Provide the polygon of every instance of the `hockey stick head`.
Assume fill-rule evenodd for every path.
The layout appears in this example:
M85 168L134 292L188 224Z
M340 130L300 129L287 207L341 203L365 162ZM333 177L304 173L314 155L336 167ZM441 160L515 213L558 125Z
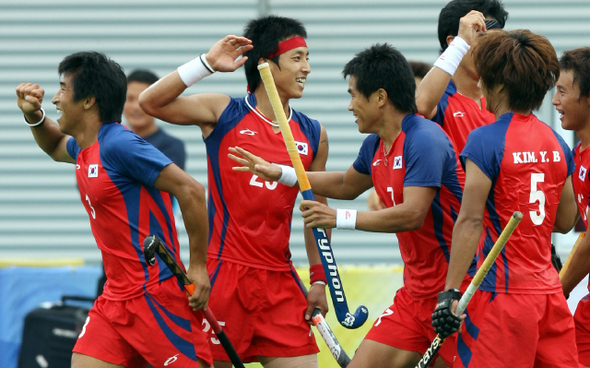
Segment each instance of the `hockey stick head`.
M155 263L155 256L156 248L158 245L159 240L156 236L152 235L149 235L149 236L145 238L143 245L143 250L146 261L149 266L153 266Z
M363 325L366 321L368 317L368 310L365 306L361 305L357 309L354 314L347 312L342 314L342 319L338 315L338 311L336 311L337 316L340 323L345 327L349 329L354 329L358 328Z

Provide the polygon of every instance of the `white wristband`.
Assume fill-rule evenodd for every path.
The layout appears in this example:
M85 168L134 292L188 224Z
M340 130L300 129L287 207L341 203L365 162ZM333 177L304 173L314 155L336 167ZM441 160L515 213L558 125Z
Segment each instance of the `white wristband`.
M205 77L212 75L214 72L213 68L208 64L203 53L200 56L188 62L177 68L178 73L181 79L186 86L189 87L199 81Z
M319 280L320 281L316 281L311 284L311 285L320 284L324 286L326 286L326 282Z
M464 40L460 37L456 36L446 50L442 53L438 59L433 65L441 69L452 76L453 76L461 61L470 48L470 45Z
M25 119L25 123L30 127L37 127L41 125L45 122L46 116L46 114L43 108L40 108L40 110L42 113L42 117L40 121L36 123L32 124L27 121L26 116Z
M278 180L279 183L292 187L297 183L297 176L294 168L286 165L276 164L276 165L280 167L282 171L281 177Z
M356 227L357 210L347 209L337 209L336 224L336 228L339 229L350 230L354 230Z

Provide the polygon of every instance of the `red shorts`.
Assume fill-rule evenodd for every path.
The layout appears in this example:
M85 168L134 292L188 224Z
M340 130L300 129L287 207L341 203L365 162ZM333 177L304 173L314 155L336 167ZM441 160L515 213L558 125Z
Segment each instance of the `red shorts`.
M143 296L123 301L112 301L99 296L90 312L73 350L74 352L90 356L100 360L130 368L143 367L148 363L156 367L166 366L173 362L175 368L186 367L198 367L197 356L212 365L212 358L206 335L202 330L203 315L199 312L195 312L189 307L187 297L175 278L169 278L160 284L150 288Z
M562 293L548 294L514 294L494 293L477 290L470 303L465 322L458 340L458 356L454 367L468 367L472 368L487 367L579 367L573 319Z
M576 340L579 357L579 362L585 366L590 366L590 304L589 295L587 295L581 299L577 305L574 317L576 333Z
M304 314L307 307L307 301L300 288L296 271L272 271L250 267L225 261L209 260L208 266L212 287L209 302L210 307L243 362L259 361L257 356L274 357L290 357L314 354L319 352L311 327L304 319ZM228 356L213 335L211 335L211 349L214 360L229 361Z
M437 305L437 297L419 300L413 299L407 292L405 287L397 291L392 304L376 321L371 329L366 336L365 339L376 341L399 349L424 354L436 336L432 322L431 316ZM446 339L438 354L450 368L456 355L456 333Z

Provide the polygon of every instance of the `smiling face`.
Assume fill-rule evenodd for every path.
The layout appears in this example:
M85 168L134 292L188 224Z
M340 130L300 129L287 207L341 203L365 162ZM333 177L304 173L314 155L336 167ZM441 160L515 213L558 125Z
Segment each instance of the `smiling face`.
M140 106L138 100L139 94L147 88L150 84L136 81L128 83L126 98L123 112L129 127L137 134L143 137L155 132L157 128L154 117L146 114Z
M74 100L73 78L71 74L65 74L60 81L60 88L52 99L52 103L56 106L57 112L63 115L57 119L61 132L65 134L74 135L79 122L81 122L84 111L84 106L86 99L83 98L76 102Z
M379 92L374 92L368 99L358 91L356 87L357 77L351 74L349 81L348 91L351 97L350 104L349 102L348 110L352 112L355 117L355 122L358 126L359 133L376 133L373 128L378 119L376 101L378 99L376 95Z
M302 97L303 91L307 76L311 71L308 61L308 47L302 46L290 50L280 55L279 60L280 69L275 63L271 63L271 71L280 96L284 100L288 100L292 98L298 98Z
M554 105L560 116L561 124L563 129L577 131L584 128L590 124L590 97L581 97L578 83L574 83L574 72L571 70L562 70L559 78L556 84L557 90L555 95L552 100L552 104Z

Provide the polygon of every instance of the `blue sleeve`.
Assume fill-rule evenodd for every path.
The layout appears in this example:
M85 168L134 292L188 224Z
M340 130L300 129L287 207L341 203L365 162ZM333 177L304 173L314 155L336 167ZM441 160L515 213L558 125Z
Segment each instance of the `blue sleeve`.
M413 130L410 135L406 135L404 146L404 158L406 167L406 171L404 179L404 187L410 186L429 187L441 187L441 184L444 171L449 159L454 157L454 152L451 144L444 132L438 127L434 126L430 124L419 129Z
M499 176L501 163L503 158L505 143L505 134L498 134L490 128L498 128L498 122L495 125L485 126L473 130L469 135L465 146L460 156L461 162L464 169L465 167L465 161L468 159L475 163L492 182Z
M572 150L570 148L566 143L561 135L559 135L556 131L552 129L558 141L562 148L567 163L568 171L568 176L570 176L574 173L575 169L575 163Z
M117 133L115 138L104 142L101 151L101 159L104 165L116 171L122 175L133 178L147 186L153 187L154 182L162 170L172 162L172 161L156 148L129 130L124 130Z
M371 166L374 155L380 144L380 140L378 136L374 134L371 134L364 140L357 157L352 166L358 172L362 174L368 175L372 175Z
M66 146L68 154L75 160L77 160L77 156L81 150L74 138L75 137L70 137L67 142Z

